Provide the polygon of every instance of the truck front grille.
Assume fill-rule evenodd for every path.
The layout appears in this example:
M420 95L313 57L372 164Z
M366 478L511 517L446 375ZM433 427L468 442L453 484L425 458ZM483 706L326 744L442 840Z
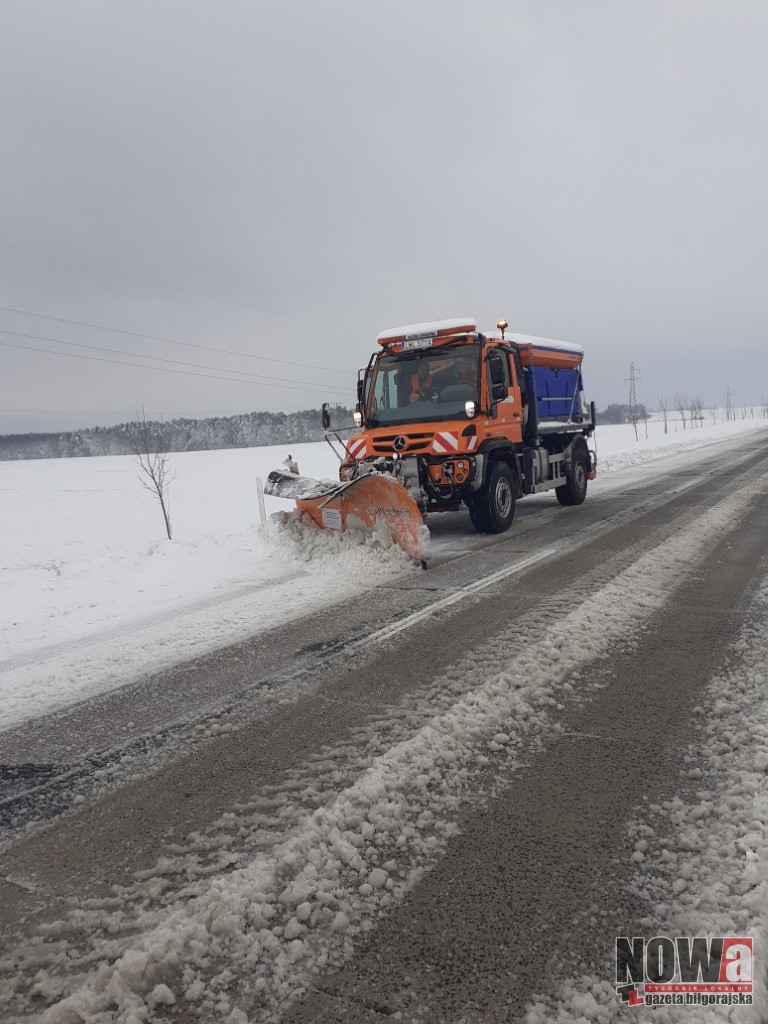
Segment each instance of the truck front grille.
M389 455L396 451L394 444L395 439L399 437L406 437L406 447L398 450L398 455L411 454L428 451L432 444L434 433L409 434L399 431L390 435L376 437L372 442L372 448L375 453Z

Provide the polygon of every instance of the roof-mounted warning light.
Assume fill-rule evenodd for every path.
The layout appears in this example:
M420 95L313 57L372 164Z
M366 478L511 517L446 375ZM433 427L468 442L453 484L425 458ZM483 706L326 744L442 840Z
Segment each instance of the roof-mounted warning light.
M502 319L497 322L496 326L501 332L502 340L504 340L504 333L508 326L508 322L506 320Z

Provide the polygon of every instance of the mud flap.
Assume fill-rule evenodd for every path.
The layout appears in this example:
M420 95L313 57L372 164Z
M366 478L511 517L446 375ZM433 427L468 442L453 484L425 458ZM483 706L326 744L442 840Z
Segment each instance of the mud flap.
M419 507L405 488L391 477L374 472L341 484L315 480L275 470L267 478L265 493L274 496L294 499L299 510L307 513L320 528L342 531L362 531L373 535L384 529L391 540L415 560L423 564L428 557L429 532L423 521Z

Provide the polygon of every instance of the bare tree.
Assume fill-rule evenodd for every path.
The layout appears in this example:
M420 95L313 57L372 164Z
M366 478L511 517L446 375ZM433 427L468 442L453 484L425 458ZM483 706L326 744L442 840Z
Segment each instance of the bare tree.
M664 427L664 433L667 434L668 430L669 403L666 396L661 396L658 400L658 408Z
M714 404L710 407L709 411L712 417L713 425L716 425L717 417L717 408Z
M629 407L627 418L628 422L633 426L636 440L638 440L638 431L637 427L640 417L638 407L635 405Z
M689 409L692 429L697 425L703 425L703 416L702 411L703 405L703 401L700 396L694 396L689 403Z
M131 438L134 454L141 471L138 478L143 487L156 497L161 507L168 540L172 539L169 490L170 483L175 479L175 474L169 471L169 438L161 417L158 428L153 430L153 425L147 422L143 406L141 412L137 414L136 422L132 426Z
M726 409L725 418L727 422L735 419L735 414L732 403L732 390L729 384L726 391Z
M686 415L688 403L688 399L687 394L675 393L673 401L675 409L679 412L684 429L686 429Z

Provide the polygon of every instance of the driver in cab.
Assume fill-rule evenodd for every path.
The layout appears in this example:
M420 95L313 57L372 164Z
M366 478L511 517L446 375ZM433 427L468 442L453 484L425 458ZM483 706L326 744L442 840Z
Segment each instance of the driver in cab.
M412 403L423 400L429 400L433 397L434 385L433 377L430 372L429 364L426 360L422 360L418 364L417 372L412 375L412 384L411 393L409 401Z

